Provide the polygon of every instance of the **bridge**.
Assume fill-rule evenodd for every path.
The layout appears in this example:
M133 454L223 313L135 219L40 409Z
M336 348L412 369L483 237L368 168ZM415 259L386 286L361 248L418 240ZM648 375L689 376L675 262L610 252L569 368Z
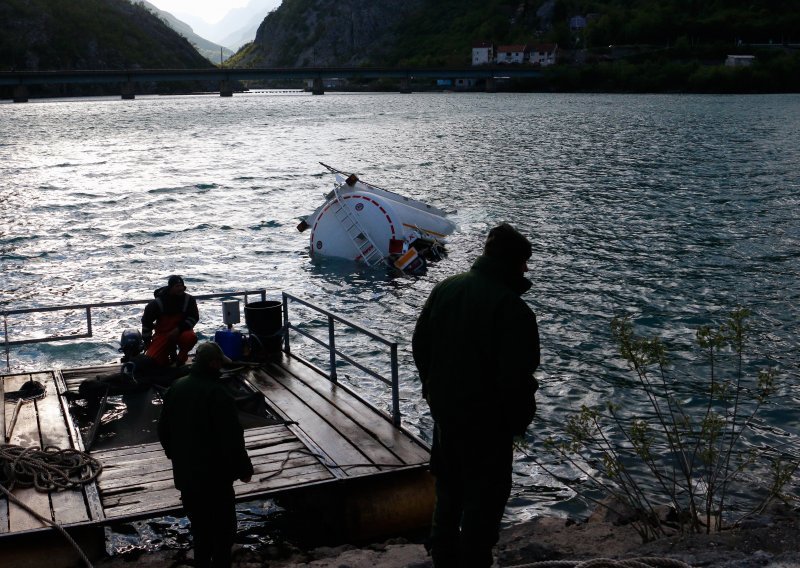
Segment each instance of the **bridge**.
M311 80L313 94L324 94L324 81L332 79L375 79L386 78L399 80L400 92L411 93L411 81L417 79L467 79L486 81L486 91L494 91L497 78L534 78L542 75L540 68L517 65L481 66L461 68L389 68L343 67L328 68L316 67L290 68L219 68L176 70L152 69L34 71L0 71L0 87L10 87L13 91L13 102L27 102L29 95L29 87L34 85L119 84L122 99L135 99L137 83L198 81L218 84L220 96L232 96L235 83L239 81L282 80Z

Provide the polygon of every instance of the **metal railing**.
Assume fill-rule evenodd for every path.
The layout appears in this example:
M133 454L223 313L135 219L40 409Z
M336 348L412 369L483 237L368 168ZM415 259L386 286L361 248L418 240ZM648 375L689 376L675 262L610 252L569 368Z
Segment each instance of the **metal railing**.
M133 305L146 305L151 299L144 300L134 300L111 302L100 302L85 304L80 304L6 310L0 312L3 318L4 347L6 358L6 369L10 371L10 346L39 343L46 343L88 338L93 337L92 314L92 309L105 309L115 307ZM8 320L10 316L35 313L76 311L77 310L85 310L86 331L82 332L63 335L54 335L25 339L9 340ZM266 289L259 290L199 295L192 295L197 300L203 300L229 298L243 297L246 304L249 296L258 295L262 300L266 300Z
M291 354L288 330L292 330L327 349L329 354L330 371L328 377L333 383L338 383L337 370L337 357L372 377L391 387L392 397L392 406L391 415L393 424L399 428L401 424L401 417L399 405L399 381L398 344L341 316L335 314L310 302L301 299L286 292L282 292L283 304L284 350L287 354ZM361 364L336 348L335 335L335 325L336 321L387 346L390 350L391 378L387 378ZM296 302L317 312L327 318L327 325L328 337L327 342L292 324L289 320L289 301Z
M288 331L292 330L327 349L329 353L330 371L327 376L333 383L338 383L337 370L337 358L350 364L370 376L391 387L392 397L391 419L395 426L401 427L401 416L399 406L399 383L398 344L341 316L291 294L283 292L282 297L284 351L287 355L291 353L290 341ZM10 347L20 345L73 340L93 337L92 315L94 310L125 306L147 304L151 299L106 302L4 310L0 314L3 318L3 342L6 359L6 368L10 373ZM37 313L84 310L86 330L68 334L14 340L10 339L8 321L11 316ZM336 348L335 325L336 321L387 346L390 350L391 378L387 378L360 363ZM289 301L298 303L326 317L328 334L327 341L318 338L289 321ZM192 295L196 300L225 299L243 297L247 306L249 296L260 296L262 301L266 301L266 289L258 290L200 295Z

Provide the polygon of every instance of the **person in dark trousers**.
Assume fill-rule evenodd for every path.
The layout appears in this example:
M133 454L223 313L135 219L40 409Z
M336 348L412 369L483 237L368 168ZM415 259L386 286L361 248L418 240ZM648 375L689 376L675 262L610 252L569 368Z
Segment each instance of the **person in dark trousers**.
M186 287L181 276L173 275L168 278L167 286L156 289L154 293L155 298L146 305L141 321L143 339L147 355L160 367L165 367L173 363L179 366L187 361L189 352L198 341L193 329L199 320L199 314L196 301L192 296L186 293Z
M158 424L158 435L167 457L171 460L175 487L180 491L183 505L189 519L194 543L195 567L229 567L236 530L235 496L233 486L234 480L249 482L253 473L253 467L245 447L244 434L233 397L220 380L220 371L224 363L229 361L216 343L208 342L198 346L190 374L175 381L165 394Z
M514 436L523 436L536 411L535 393L539 385L533 375L540 362L539 333L535 314L521 297L532 285L524 276L532 250L530 241L505 222L489 231L482 256L478 257L468 272L449 277L435 286L424 306L415 327L412 342L413 355L422 383L422 393L429 406L434 423L430 469L435 477L436 497L429 547L435 568L489 567L493 562L492 550L499 538L499 527L511 487Z

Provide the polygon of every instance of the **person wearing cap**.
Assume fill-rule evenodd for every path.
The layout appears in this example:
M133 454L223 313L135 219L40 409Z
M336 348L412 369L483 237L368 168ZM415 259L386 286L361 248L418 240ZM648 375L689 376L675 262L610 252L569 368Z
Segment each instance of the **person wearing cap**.
M220 380L220 369L230 361L216 343L206 342L198 346L189 375L176 380L165 393L157 428L159 439L166 455L172 462L174 484L181 494L181 501L189 519L194 547L194 565L200 567L229 567L231 562L231 552L236 532L235 492L232 485L236 479L249 483L254 469L246 450L244 435L233 396Z
M422 384L422 394L428 404L434 424L430 467L435 479L436 499L428 547L435 567L490 567L493 562L492 550L498 539L500 522L512 487L513 438L523 435L533 419L536 410L535 395L538 385L534 375L540 361L539 333L535 314L521 296L533 284L524 277L532 250L529 240L506 222L489 231L483 252L467 272L449 277L436 285L424 305L415 327L412 340L412 351Z
M178 367L187 361L189 352L198 341L193 329L199 320L199 314L196 301L191 295L186 293L186 288L182 276L172 274L168 279L167 285L154 290L154 298L146 306L141 320L142 334L147 356L152 358L158 366L165 367L174 362Z

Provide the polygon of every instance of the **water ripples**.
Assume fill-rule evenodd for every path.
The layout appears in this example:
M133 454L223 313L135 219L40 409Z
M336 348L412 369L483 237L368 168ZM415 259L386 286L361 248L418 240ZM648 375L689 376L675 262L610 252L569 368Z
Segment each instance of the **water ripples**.
M420 395L409 344L416 316L434 283L468 267L481 250L487 229L505 219L530 235L534 248L530 274L535 286L527 298L538 315L543 347L539 417L532 431L532 446L559 432L567 412L613 399L639 407L644 402L612 345L609 326L613 316L630 315L639 333L660 335L668 342L687 402L700 396L692 339L698 326L714 322L739 304L754 310L752 337L760 356L748 362L748 371L776 363L789 380L780 393L787 405L798 403L800 223L796 212L800 201L800 96L767 97L502 94L267 96L238 94L230 100L207 97L141 97L127 102L107 99L0 105L0 261L0 309L149 298L171 273L183 274L192 293L265 288L277 296L283 289L322 305L401 343L401 407L410 428L427 439L432 425ZM357 172L368 181L451 210L459 227L444 261L431 266L426 276L398 278L336 259L308 259L308 234L295 231L298 216L312 212L333 183L318 162ZM115 360L120 329L137 326L138 308L122 309L96 322L94 339L14 349L14 370ZM511 518L525 518L543 510L573 511L580 506L572 494L521 456L516 466ZM763 433L797 440L797 419L776 405L765 412ZM200 333L209 338L222 323L216 303L203 303ZM378 348L353 342L363 359L383 364ZM366 384L372 398L386 405L386 392L353 374L353 382Z

